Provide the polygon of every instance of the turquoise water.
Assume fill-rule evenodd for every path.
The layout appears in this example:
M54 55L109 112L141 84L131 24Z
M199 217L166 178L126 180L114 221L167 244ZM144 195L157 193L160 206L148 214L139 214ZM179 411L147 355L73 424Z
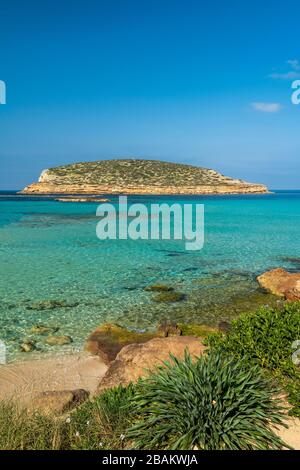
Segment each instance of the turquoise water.
M100 241L96 236L96 203L61 203L49 198L32 198L1 192L0 197L0 338L7 344L10 361L27 355L19 352L19 344L25 339L35 338L39 350L37 354L81 349L88 334L100 323L111 321L139 330L154 328L161 320L190 321L215 325L221 320L227 320L254 306L275 301L273 297L258 291L255 276L265 270L279 266L300 271L299 235L300 231L300 193L290 191L258 196L162 197L131 197L128 202L142 202L148 204L152 202L203 203L205 207L205 247L197 252L185 251L183 241L110 240ZM58 327L59 333L73 337L73 344L58 347L48 346L44 343L45 337L30 334L31 327L37 324ZM153 301L154 294L143 289L157 282L173 286L176 291L186 294L183 301L171 303ZM44 301L58 301L48 309Z

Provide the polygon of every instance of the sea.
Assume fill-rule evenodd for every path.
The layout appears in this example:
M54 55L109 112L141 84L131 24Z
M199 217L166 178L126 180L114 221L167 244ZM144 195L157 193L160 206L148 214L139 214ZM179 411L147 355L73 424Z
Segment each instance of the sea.
M151 203L204 204L204 247L198 251L187 251L183 240L99 240L96 235L96 228L99 221L96 212L99 203L60 202L51 197L18 195L16 191L0 191L0 340L5 344L9 361L82 350L87 336L98 326L106 322L113 322L136 331L154 330L160 322L193 323L216 326L222 321L229 322L242 313L254 310L263 305L275 305L279 300L259 288L255 277L261 273L274 267L282 267L292 272L300 271L300 191L275 191L270 194L219 196L129 196L128 203L142 203L149 207ZM46 336L32 333L32 328L41 325L57 329L56 335L66 335L72 338L72 343L59 346L46 345ZM158 301L157 294L146 289L153 284L163 284L182 294L182 300L174 302ZM34 352L25 353L20 351L20 343L32 340L37 347ZM109 197L113 205L118 206L118 196Z

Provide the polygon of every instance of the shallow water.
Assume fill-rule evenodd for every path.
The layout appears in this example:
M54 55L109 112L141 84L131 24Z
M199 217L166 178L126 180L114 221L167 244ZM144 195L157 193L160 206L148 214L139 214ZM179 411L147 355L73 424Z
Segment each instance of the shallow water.
M6 343L10 361L27 355L19 352L19 343L26 338L34 338L41 353L80 350L88 334L102 322L113 321L128 327L141 330L154 328L161 320L190 321L215 325L221 320L229 319L258 305L275 302L274 298L257 290L256 275L270 268L280 266L293 270L300 270L299 236L300 230L300 192L282 192L268 195L254 196L162 197L130 197L129 202L203 203L205 207L205 247L198 252L186 251L182 241L109 240L101 241L96 237L96 203L61 203L48 198L17 196L12 193L0 193L0 338ZM30 335L29 329L36 324L59 327L59 333L73 337L72 345L57 347L44 345L45 337ZM153 293L144 291L145 287L157 282L166 284L185 294L185 300L173 303L155 302ZM61 301L62 305L43 310L37 303L49 300Z

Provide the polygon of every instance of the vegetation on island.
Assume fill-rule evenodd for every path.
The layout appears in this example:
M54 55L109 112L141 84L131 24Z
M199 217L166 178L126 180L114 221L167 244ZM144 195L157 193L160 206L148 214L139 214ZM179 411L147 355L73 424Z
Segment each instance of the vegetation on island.
M51 181L62 181L65 183L78 184L82 183L89 184L136 186L141 185L168 186L172 185L197 186L201 184L206 185L229 184L234 180L210 169L177 163L166 162L155 160L133 159L116 159L114 160L107 160L77 163L53 168L47 170L47 174Z

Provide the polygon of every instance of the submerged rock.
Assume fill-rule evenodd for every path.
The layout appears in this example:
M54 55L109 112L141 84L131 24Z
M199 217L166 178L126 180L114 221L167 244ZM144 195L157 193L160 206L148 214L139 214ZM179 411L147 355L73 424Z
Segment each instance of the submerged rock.
M162 292L153 297L153 300L156 302L176 302L181 301L185 299L185 294L178 292L173 291L169 292Z
M157 284L149 286L148 286L144 289L145 291L154 292L169 292L174 291L174 288L170 286L162 284Z
M41 413L46 415L53 414L61 414L70 410L87 400L89 397L89 392L83 389L78 389L76 390L48 391L42 392L35 396L31 402L29 406L29 410L37 410Z
M166 338L155 338L143 344L131 344L123 348L112 363L103 378L98 387L98 392L121 384L126 385L131 382L135 382L141 377L146 376L158 366L163 365L164 361L170 360L170 353L178 358L183 358L186 349L193 357L197 357L203 354L205 347L198 338L187 336L175 336Z
M60 308L69 308L74 307L79 305L79 302L69 302L62 300L45 300L41 301L35 302L26 306L26 309L33 310L48 310Z
M29 340L24 340L20 345L20 350L23 352L30 352L34 350L36 350L36 341L27 339Z
M44 335L57 332L59 329L59 327L50 327L43 325L34 325L29 331L30 334L40 335Z
M269 291L273 294L284 298L289 301L300 301L300 273L290 273L285 270L281 268L270 270L257 277L257 280L261 287Z
M132 343L143 343L156 336L156 333L140 333L128 330L119 325L107 323L102 325L95 329L95 330L88 338L85 345L85 349L92 354L100 356L106 365L107 364L114 360L121 349L125 346Z
M64 197L60 198L56 198L55 201L62 202L95 202L93 203L100 202L110 202L110 199L104 198L85 197L84 198L80 197L71 197L73 198L67 197Z
M49 336L45 339L45 343L52 346L59 345L59 346L69 344L73 342L73 340L70 336L64 335L60 336L56 336L52 335L54 336Z

